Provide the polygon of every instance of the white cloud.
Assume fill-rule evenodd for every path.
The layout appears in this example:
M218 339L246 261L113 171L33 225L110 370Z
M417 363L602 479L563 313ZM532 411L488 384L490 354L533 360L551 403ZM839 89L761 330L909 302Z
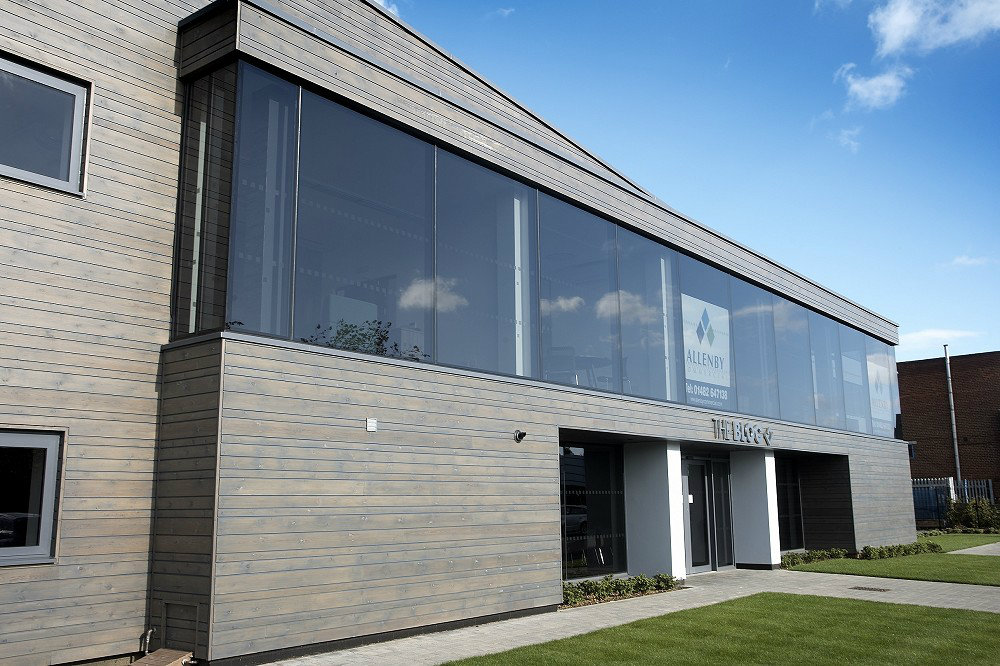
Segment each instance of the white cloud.
M995 263L994 259L990 257L974 257L966 255L960 255L953 258L948 264L949 266L956 267L973 267L987 265Z
M399 299L399 306L404 309L422 309L429 310L435 307L435 281L430 279L414 279L408 287L404 290ZM468 300L453 290L458 280L441 278L437 282L437 308L439 312L451 312L468 304Z
M913 74L913 70L900 64L878 75L870 77L865 77L855 73L856 65L852 63L847 63L839 68L834 75L834 81L843 81L847 89L848 99L848 107L860 107L867 110L889 108L904 94L907 79Z
M623 323L651 323L661 317L660 310L643 302L640 296L624 290L616 292L609 292L602 296L595 305L596 314L603 318L612 318L618 316L620 304L621 319Z
M957 340L981 336L982 332L954 329L925 329L918 331L900 334L899 349L912 353L918 350L925 350L934 347L940 347L944 344L953 342Z
M841 129L836 137L838 144L854 153L857 153L861 145L858 137L863 129L859 126L848 129Z
M908 51L927 52L968 41L978 41L995 32L1000 31L1000 0L890 0L886 4L875 9L869 16L868 22L877 43L877 51L880 56L893 55Z
M578 296L568 297L564 297L560 296L554 300L544 299L540 299L540 308L542 314L547 314L559 312L571 312L577 310L585 304L584 299Z
M399 18L400 14L398 5L390 0L374 0L374 2L393 15Z
M499 8L495 10L490 12L486 16L487 19L494 18L498 18L505 19L515 12L515 8Z

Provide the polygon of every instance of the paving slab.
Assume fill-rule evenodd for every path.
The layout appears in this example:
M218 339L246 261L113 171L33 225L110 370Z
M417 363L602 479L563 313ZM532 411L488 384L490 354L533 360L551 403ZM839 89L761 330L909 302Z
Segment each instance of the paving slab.
M959 550L951 551L947 554L962 554L977 555L1000 556L1000 542L996 542L979 546L967 548Z
M381 666L430 666L452 660L483 655L568 637L682 610L704 606L763 592L777 592L815 595L948 608L977 610L1000 613L1000 591L998 587L795 571L730 570L692 576L686 581L687 589L606 603L400 639L345 650L274 662L275 666L337 666L351 664L377 664Z

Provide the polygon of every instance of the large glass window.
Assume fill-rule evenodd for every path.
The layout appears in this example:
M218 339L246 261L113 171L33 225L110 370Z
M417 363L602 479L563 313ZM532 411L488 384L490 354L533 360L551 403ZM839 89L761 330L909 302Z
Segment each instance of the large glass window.
M60 436L56 434L33 432L0 431L0 565L39 562L51 558L54 523L57 473L59 458Z
M888 354L890 382L890 394L892 409L894 431L892 436L898 439L902 439L902 422L898 380L898 374L894 348L889 346L887 350Z
M872 421L872 434L886 437L892 437L894 433L895 417L893 406L890 365L890 355L888 345L872 338L867 338L866 343L869 398Z
M810 311L809 315L810 319L809 325L811 346L813 374L813 388L817 425L841 429L845 429L843 385L841 367L841 354L839 340L839 327L837 323L817 313Z
M900 413L893 352L888 345L660 243L248 64L238 62L190 84L185 116L173 330L176 336L214 330L242 330L363 353L425 361L783 420L892 436Z
M540 303L543 377L551 381L621 392L619 332L619 308L616 271L615 226L609 222L547 195L539 195Z
M80 192L82 188L82 170L85 110L87 101L87 90L84 85L59 78L0 57L0 174L72 192Z
M779 543L782 551L797 549L803 548L804 543L800 488L798 467L794 459L783 457L775 457L775 466L778 506Z
M732 332L738 405L737 411L747 414L776 418L780 415L779 408L777 369L775 353L773 298L771 293L733 277L730 281L732 304Z
M174 328L177 335L224 328L226 320L226 303L234 125L236 101L236 66L232 65L195 80L189 87L184 129L181 179L182 192L179 219L178 270L177 275Z
M677 273L677 254L663 245L625 229L620 229L618 234L620 286L620 311L622 335L622 371L623 389L626 394L675 401L681 400L681 381L682 373L679 292Z
M570 446L561 446L560 465L562 520L563 578L568 579L607 575L626 571L626 545L622 448L618 447L595 445Z
M737 407L733 376L729 280L728 274L685 255L680 255L681 303L686 402L689 404L732 411Z
M537 303L535 190L445 151L438 151L437 166L436 264L437 362L520 376L537 376Z
M230 232L229 309L226 327L286 337L290 334L291 262L295 183L299 87L252 66L242 65L240 69L239 108L236 130L236 150L234 184L234 221Z
M429 360L433 351L431 334L435 299L458 308L468 305L459 293L436 293L433 272L433 149L429 144L312 93L302 93L302 139L300 160L295 295L294 338L307 342L361 352L420 360Z
M871 433L870 420L870 410L867 380L865 337L861 332L840 323L840 338L846 429L861 433Z
M815 413L808 313L805 308L779 297L774 296L774 315L775 341L779 391L780 414L782 419L810 424L815 423Z

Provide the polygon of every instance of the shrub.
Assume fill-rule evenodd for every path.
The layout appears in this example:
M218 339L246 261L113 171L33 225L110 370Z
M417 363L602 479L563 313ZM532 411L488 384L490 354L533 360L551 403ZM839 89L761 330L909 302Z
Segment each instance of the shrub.
M848 553L846 549L832 548L834 549L824 550L820 549L801 552L788 552L782 555L781 567L785 568L790 568L802 564L822 561L830 559L837 559L846 557Z
M865 546L855 555L856 559L871 560L883 559L925 553L939 553L944 551L940 544L930 541L918 541L910 544L897 544L882 546ZM844 549L835 548L827 550L811 550L803 552L788 552L782 555L781 567L787 569L798 565L827 560L846 558L850 554Z
M938 553L943 552L943 548L940 544L930 541L918 541L908 544L897 544L882 546L865 546L857 555L857 559L868 560L886 559L890 558L927 553Z
M996 531L1000 530L1000 507L989 502L983 498L976 498L969 501L963 501L957 502L949 500L946 518L949 525L954 528L963 528L963 533L978 533L976 532L965 532L965 530L981 530Z
M599 579L590 579L577 582L563 582L563 606L573 606L619 599L623 599L677 588L677 579L672 576L660 573L652 577L641 575L629 577L616 577L609 575Z

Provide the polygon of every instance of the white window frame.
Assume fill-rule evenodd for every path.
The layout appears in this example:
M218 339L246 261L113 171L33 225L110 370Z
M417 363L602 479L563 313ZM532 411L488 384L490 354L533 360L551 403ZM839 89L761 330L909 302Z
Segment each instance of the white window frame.
M39 538L37 546L10 547L0 548L0 567L18 564L36 564L54 561L53 535L55 528L55 506L57 494L58 472L61 460L61 449L62 437L60 433L37 431L20 431L0 430L0 447L42 449L46 450L45 465L43 475L42 500L39 522Z
M89 86L45 73L37 69L20 64L0 56L0 70L70 94L74 96L74 114L70 153L70 166L69 177L66 181L5 164L0 163L0 175L75 194L83 195L84 155L85 129L89 91Z

